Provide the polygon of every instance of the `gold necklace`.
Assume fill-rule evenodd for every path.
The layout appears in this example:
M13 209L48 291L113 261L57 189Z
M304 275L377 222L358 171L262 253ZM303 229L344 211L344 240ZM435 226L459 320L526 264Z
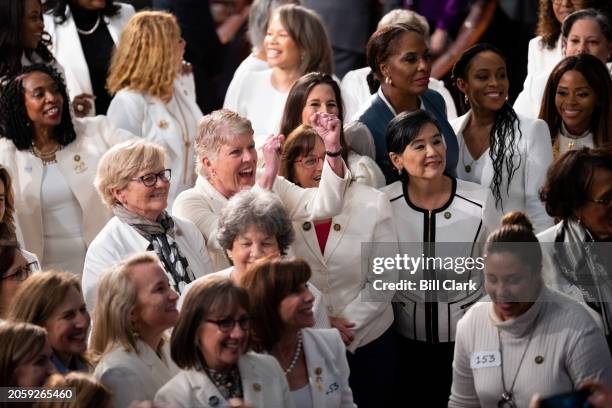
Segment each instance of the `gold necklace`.
M31 152L43 162L43 164L54 163L56 162L56 153L61 149L60 145L56 143L53 148L53 149L47 152L42 152L36 147L34 143L32 143Z

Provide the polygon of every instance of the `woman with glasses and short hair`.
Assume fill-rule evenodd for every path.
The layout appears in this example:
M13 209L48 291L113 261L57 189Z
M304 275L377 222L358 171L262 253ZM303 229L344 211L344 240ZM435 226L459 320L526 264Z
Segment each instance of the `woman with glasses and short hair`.
M154 251L158 256L167 274L173 289L180 294L186 285L199 277L212 272L210 260L203 237L195 225L189 221L169 215L166 209L171 176L171 171L165 167L165 153L163 148L146 140L140 139L118 145L106 152L100 160L95 181L99 193L105 203L114 215L90 245L86 256L83 277L83 288L87 304L92 311L95 307L97 285L103 271L132 254L147 251Z
M227 406L242 407L293 407L288 385L280 366L274 357L248 352L250 329L250 315L251 307L247 291L235 285L231 280L221 277L213 277L197 282L187 294L178 321L173 331L170 345L172 358L182 370L156 393L155 402L169 404L179 408Z

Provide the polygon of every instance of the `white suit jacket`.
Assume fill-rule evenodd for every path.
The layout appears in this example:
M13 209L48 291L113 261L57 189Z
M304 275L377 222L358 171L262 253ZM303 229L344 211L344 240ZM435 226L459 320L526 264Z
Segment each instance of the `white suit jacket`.
M159 389L178 373L179 369L171 359L169 345L167 341L162 348L162 354L161 358L144 341L136 340L137 352L133 351L128 352L121 346L103 357L98 364L93 375L113 391L113 408L127 408L134 401L152 400Z
M94 311L97 297L97 284L103 273L111 267L130 255L148 250L149 242L132 227L121 221L117 217L113 217L104 227L96 237L89 247L86 255L82 281L82 288L89 312ZM195 225L188 221L172 216L175 223L175 239L180 252L187 259L190 269L196 278L212 272L210 260L203 238Z
M298 220L323 219L331 217L341 212L343 198L351 176L345 165L343 179L337 177L325 159L319 189L304 189L288 181L282 177L277 177L272 190L281 200L285 206L291 219ZM230 266L226 257L216 238L219 216L228 199L220 193L203 177L198 176L195 187L181 193L176 199L172 210L173 214L192 221L199 229L206 241L209 253L213 260L213 271L219 271ZM259 189L257 182L253 188Z
M355 338L348 348L351 352L376 339L388 329L393 321L393 313L390 301L365 302L362 298L362 290L368 290L372 284L372 276L361 263L374 256L375 249L371 248L362 248L362 243L386 242L388 246L393 246L398 254L397 237L388 196L379 191L353 182L347 191L342 212L332 218L332 223L323 255L321 251L314 226L310 221L293 223L296 238L291 247L295 256L303 258L310 266L312 271L311 281L321 292L329 315L343 318L356 324L353 329ZM396 276L385 276L391 281L395 281Z
M83 211L83 234L88 246L112 215L100 198L93 184L99 159L110 147L134 137L125 131L114 128L104 115L91 118L72 120L77 137L74 141L56 153L58 167ZM41 189L44 166L41 160L28 151L19 151L9 139L0 139L0 164L4 165L11 174L15 196L16 219L21 231L26 248L36 254L40 261L44 263L44 237L41 202Z
M303 345L312 399L313 407L344 408L352 408L357 406L353 403L353 395L348 382L349 372L345 348L339 333L336 329L302 329Z
M194 158L195 154L194 143L197 130L197 121L202 117L202 113L197 104L193 90L187 85L190 81L182 81L179 77L174 84L174 98L184 111L184 118L170 111L167 104L160 99L141 92L123 89L116 93L109 106L107 115L113 124L134 134L142 137L163 147L166 153L166 166L172 169L172 182L170 186L167 208L171 208L176 196L182 191L192 187L195 181ZM183 129L187 131L188 140L182 139Z
M67 89L71 99L82 93L93 94L93 90L88 67L81 44L74 20L69 7L66 7L66 14L67 19L61 24L56 23L52 14L43 14L45 29L51 36L52 44L51 51L56 58L63 67L65 72ZM121 8L118 14L109 18L105 17L104 20L108 27L109 32L115 44L117 43L121 32L129 20L136 13L132 5L115 2ZM95 115L95 106L93 106L90 115Z
M293 408L294 405L290 395L288 385L284 374L275 358L271 356L249 352L241 356L238 363L242 384L245 404L258 408L272 407L277 408ZM193 370L181 371L155 394L155 403L168 404L176 408L202 408L206 407L223 408L230 407L228 403L205 373Z
M539 198L539 191L545 180L547 170L552 160L552 146L549 128L543 120L527 118L519 115L520 128L522 135L515 149L520 156L513 159L516 164L520 158L520 164L510 184L509 193L507 193L507 173L505 169L502 176L503 182L501 188L503 208L496 208L500 221L503 214L513 211L519 211L526 212L533 224L537 233L553 225L553 220L547 214L543 204ZM464 115L450 122L457 136L460 151L465 151L463 132L469 121L471 110ZM484 154L486 160L479 183L484 186L490 187L493 179L493 166L488 149ZM518 128L515 123L515 131L518 138ZM459 159L458 166L463 165Z

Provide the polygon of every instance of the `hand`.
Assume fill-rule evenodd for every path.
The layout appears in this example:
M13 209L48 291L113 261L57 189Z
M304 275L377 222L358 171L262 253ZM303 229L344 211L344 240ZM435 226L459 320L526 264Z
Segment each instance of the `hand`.
M588 398L588 402L595 408L612 408L612 391L606 385L599 381L593 380L587 380L580 384L578 388L581 389L589 389L592 391L592 395Z
M76 96L75 97L72 102L72 105L74 112L77 117L84 117L89 114L93 107L93 101L95 100L95 96L87 93L83 93Z
M446 48L447 44L448 35L447 31L443 29L437 28L432 35L430 39L430 51L433 56L437 56L443 53Z
M310 124L324 141L326 151L337 151L341 149L340 139L340 135L342 123L336 115L325 113L317 112L310 116Z
M354 337L354 332L350 329L355 326L355 324L346 320L342 318L338 317L329 316L331 326L339 330L342 340L345 345L349 345L353 341Z
M282 149L282 145L285 139L284 135L281 134L277 135L270 135L262 147L262 151L264 159L264 173L257 183L264 189L271 190L273 186L280 168L280 157Z
M530 401L529 406L528 408L540 408L540 395L536 393L536 394L533 395Z

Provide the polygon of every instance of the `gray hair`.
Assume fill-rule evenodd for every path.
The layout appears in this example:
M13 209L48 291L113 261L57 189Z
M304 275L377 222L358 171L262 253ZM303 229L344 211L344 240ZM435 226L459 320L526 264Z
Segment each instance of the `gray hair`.
M278 197L272 193L255 189L241 191L233 196L222 210L218 225L217 238L220 245L225 251L232 248L234 241L238 235L246 231L249 227L254 226L267 234L276 238L280 252L284 255L295 238L291 220L284 206Z
M250 121L236 113L227 109L220 109L212 112L202 117L199 122L195 143L195 149L197 158L196 163L196 171L205 178L208 174L202 163L202 158L206 157L213 162L221 148L221 146L238 137L247 134L252 136L254 132Z
M252 53L259 53L263 48L263 44L266 33L269 20L275 9L285 4L301 4L300 0L254 0L251 6L248 22L248 28L247 35L252 47Z
M400 23L404 23L404 24L420 26L424 34L424 38L429 38L430 33L429 30L429 26L427 20L421 15L411 10L401 9L395 9L390 11L381 18L377 26L377 30L378 29L395 24Z

